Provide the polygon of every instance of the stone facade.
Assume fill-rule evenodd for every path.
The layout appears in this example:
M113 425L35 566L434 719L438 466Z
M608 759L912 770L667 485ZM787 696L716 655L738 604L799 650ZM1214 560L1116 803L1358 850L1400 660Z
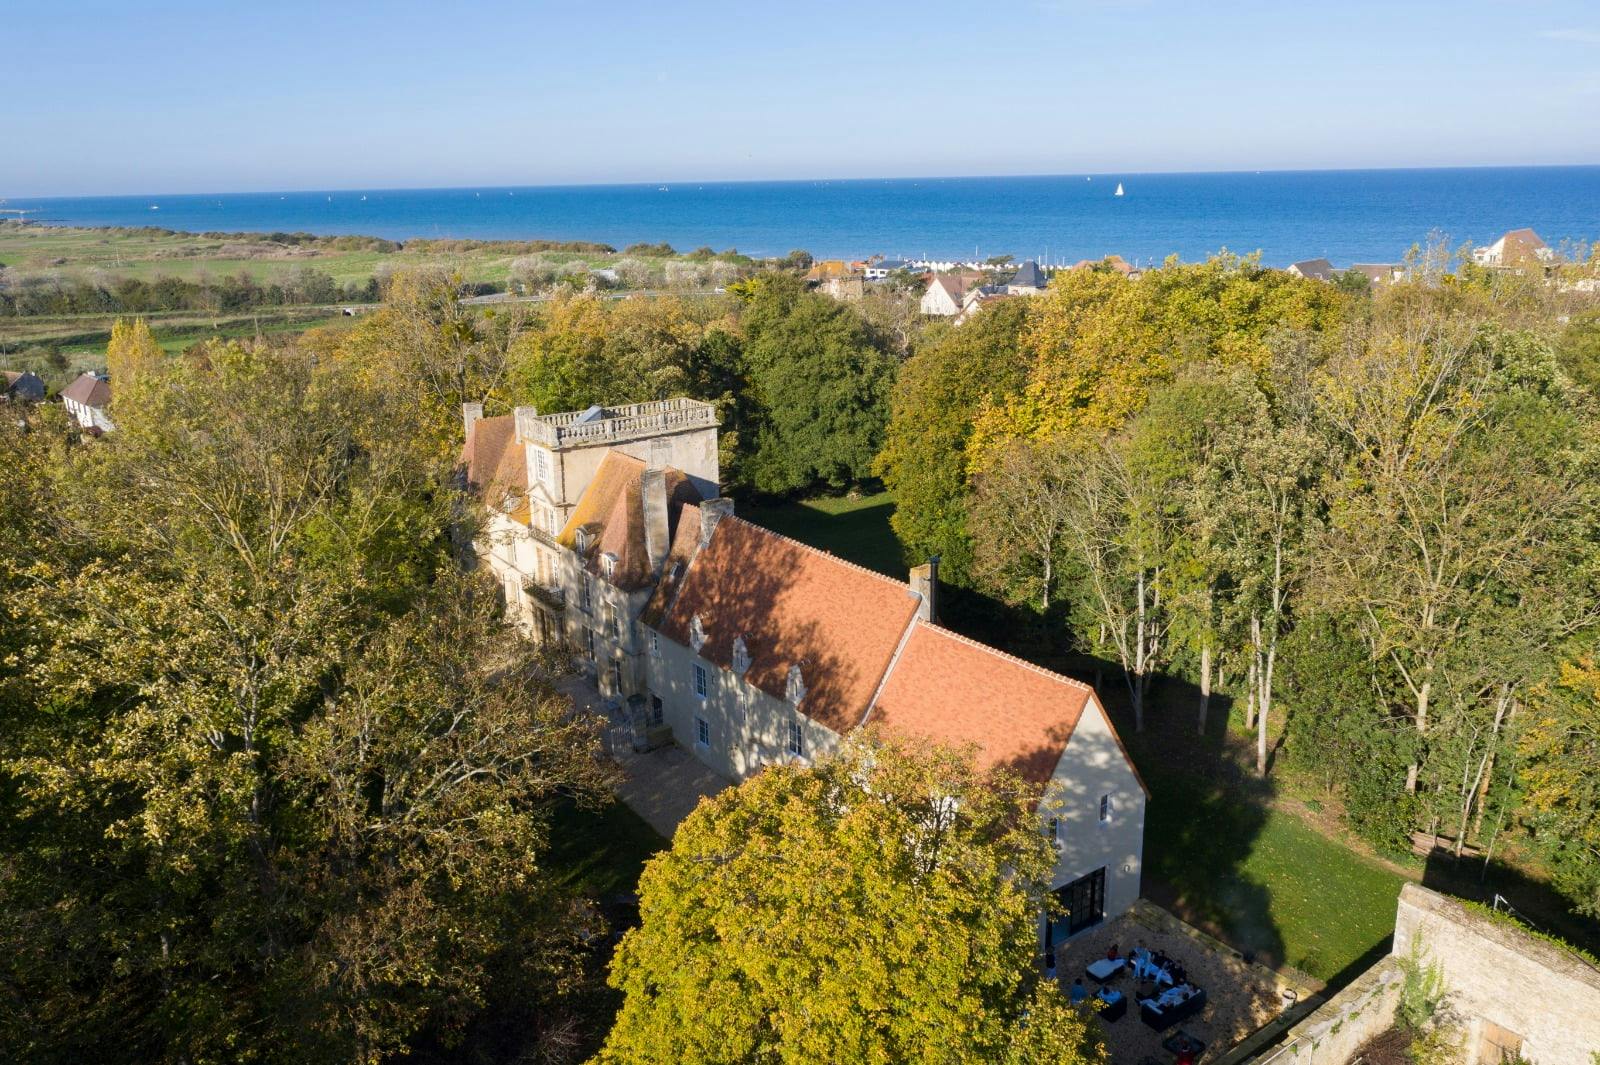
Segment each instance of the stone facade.
M1039 787L1041 828L1054 832L1060 855L1052 887L1072 886L1078 921L1040 932L1048 943L1123 912L1139 897L1146 792L1092 689L942 629L935 622L936 571L930 563L901 583L739 520L718 493L716 417L707 403L675 400L549 416L521 407L513 415L485 420L480 404L465 405L463 467L488 509L474 548L504 590L508 617L541 641L566 647L602 695L626 709L636 742L655 747L664 733L721 777L735 783L771 764L811 761L836 751L846 734L868 722L900 737L974 749L980 768L1002 768Z
M1465 1024L1467 1062L1499 1065L1503 1051L1516 1051L1534 1065L1591 1065L1593 1053L1600 1052L1600 972L1576 955L1416 884L1406 884L1400 895L1393 950L1396 956L1406 956L1419 939L1422 954L1442 969L1450 1009Z

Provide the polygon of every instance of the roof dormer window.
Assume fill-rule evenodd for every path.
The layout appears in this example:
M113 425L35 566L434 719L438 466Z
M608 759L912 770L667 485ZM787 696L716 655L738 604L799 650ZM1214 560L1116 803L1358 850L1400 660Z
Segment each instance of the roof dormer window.
M706 633L703 623L699 614L695 614L691 619L690 630L690 641L693 648L698 654L706 642Z
M804 698L806 693L800 665L796 664L790 667L787 677L785 695L786 700L792 705L798 706Z
M587 528L580 528L576 531L575 542L578 555L583 555L587 553L589 545L589 532Z
M618 560L616 555L610 552L606 552L601 555L601 567L603 575L609 580L615 576L616 564Z
M736 674L743 676L750 666L750 655L742 636L734 639L732 653L732 667Z

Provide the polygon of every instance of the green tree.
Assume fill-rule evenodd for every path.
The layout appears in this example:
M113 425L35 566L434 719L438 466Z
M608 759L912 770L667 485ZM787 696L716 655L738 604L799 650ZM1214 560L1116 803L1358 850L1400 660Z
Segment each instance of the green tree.
M444 531L453 503L425 413L407 389L368 389L362 365L285 349L213 345L200 360L170 360L101 446L73 450L36 485L49 534L22 567L0 566L30 640L0 671L21 670L21 684L0 683L10 725L0 742L0 931L6 978L0 982L0 1040L32 1061L380 1061L425 1035L447 1039L484 1005L491 971L544 972L524 990L555 1000L573 970L569 903L539 868L549 806L561 793L596 797L604 786L593 721L572 714L499 621L496 595L455 572Z
M671 849L649 863L640 884L642 926L626 934L613 961L611 982L625 994L621 1011L599 1060L605 1062L877 1061L882 1062L1105 1061L1092 1027L1037 978L1038 924L1054 854L1040 829L1031 794L1012 782L983 780L962 755L859 740L814 768L775 766L704 803L679 827Z
M899 369L884 446L873 467L894 495L896 505L891 524L911 561L937 554L942 557L941 578L959 584L970 583L974 554L967 524L971 498L966 447L977 414L988 404L1003 402L1026 380L1027 362L1020 343L1027 316L1027 300L1009 300L998 303L959 328L944 327L929 337Z
M837 488L866 479L882 443L895 367L892 358L879 348L863 321L847 305L807 291L796 277L769 273L732 286L739 299L745 364L759 414L744 465L752 485L763 493L784 494L821 484Z

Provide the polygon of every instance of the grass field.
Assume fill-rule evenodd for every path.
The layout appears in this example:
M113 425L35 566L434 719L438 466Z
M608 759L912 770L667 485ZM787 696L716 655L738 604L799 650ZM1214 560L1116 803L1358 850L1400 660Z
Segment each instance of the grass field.
M303 247L276 249L261 245L181 233L163 235L74 228L0 226L0 264L26 271L54 270L69 275L105 274L150 280L162 274L192 280L204 275L215 278L245 272L259 282L285 279L306 265L332 276L338 283L365 282L382 266L397 269L430 265L444 265L460 269L468 282L505 282L515 256L484 251L455 255L429 251L386 252ZM552 257L580 257L548 252Z
M1369 859L1271 802L1271 794L1245 784L1223 785L1215 751L1177 766L1130 734L1138 764L1152 790L1145 837L1146 891L1157 901L1237 947L1273 964L1288 964L1323 982L1351 977L1392 933L1401 875ZM894 502L887 492L855 498L828 497L739 510L746 519L899 579L905 576L900 546L889 525Z

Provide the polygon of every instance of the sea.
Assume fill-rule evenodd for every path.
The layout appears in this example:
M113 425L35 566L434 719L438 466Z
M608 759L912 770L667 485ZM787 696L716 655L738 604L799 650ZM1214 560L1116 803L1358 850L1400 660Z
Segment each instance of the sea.
M372 235L391 239L438 238L585 240L615 245L666 242L682 252L704 246L770 257L801 248L820 258L867 257L968 260L1005 254L1059 264L1114 254L1146 266L1174 255L1193 261L1216 252L1259 253L1268 266L1324 256L1336 264L1399 261L1411 246L1441 239L1452 246L1489 243L1510 228L1531 227L1551 245L1600 240L1600 166L1352 170L815 180L417 189L354 189L244 193L0 199L0 211L43 222L87 226L155 226L182 231L277 231Z

